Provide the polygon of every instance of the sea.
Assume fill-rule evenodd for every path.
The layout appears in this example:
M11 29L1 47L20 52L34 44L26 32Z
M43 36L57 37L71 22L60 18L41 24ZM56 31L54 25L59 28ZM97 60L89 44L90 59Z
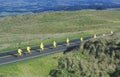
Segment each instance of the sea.
M41 12L56 11L62 11L60 10L71 11L76 10L89 9L102 10L110 8L120 8L120 0L0 0L0 17L8 16L9 15L24 14L36 13Z

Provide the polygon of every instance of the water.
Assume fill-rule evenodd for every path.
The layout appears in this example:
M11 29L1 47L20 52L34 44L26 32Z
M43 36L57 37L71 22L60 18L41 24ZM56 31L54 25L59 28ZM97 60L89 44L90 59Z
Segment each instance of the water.
M87 9L100 9L98 10L109 8L113 7L112 8L116 7L116 8L120 7L120 0L0 0L0 16L13 15L17 14L30 13L42 12L46 11L67 10L72 10Z

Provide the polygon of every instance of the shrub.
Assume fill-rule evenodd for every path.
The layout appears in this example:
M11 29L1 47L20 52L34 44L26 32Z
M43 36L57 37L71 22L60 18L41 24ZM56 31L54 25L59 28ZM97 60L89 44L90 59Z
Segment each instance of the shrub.
M120 43L119 38L113 35L114 36L112 36L105 38L94 39L87 41L83 44L83 49L81 49L80 47L79 52L74 52L74 53L72 52L68 53L63 57L61 57L58 61L58 67L50 72L51 77L119 77L120 75L120 59L119 61L120 57L120 50L119 46L120 48ZM87 54L86 51L87 53L88 51L89 55L85 55ZM85 53L82 54L82 52L86 52ZM117 40L114 40L115 39ZM79 56L80 55L82 56Z

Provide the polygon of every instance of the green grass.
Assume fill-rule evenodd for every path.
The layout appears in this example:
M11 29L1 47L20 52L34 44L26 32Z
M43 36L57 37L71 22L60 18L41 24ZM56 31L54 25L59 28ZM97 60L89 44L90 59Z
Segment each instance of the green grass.
M15 77L13 76L18 77L48 77L49 71L57 65L57 60L60 56L64 56L63 55L62 53L54 53L56 54L48 55L44 56L35 58L33 59L26 60L14 63L8 64L1 66L0 67L0 76L7 77Z
M20 15L12 16L8 16L0 19L0 32L5 33L11 33L22 34L20 33L27 34L31 34L53 33L58 33L73 32L84 31L100 29L107 30L118 30L119 27L120 29L120 11L113 11L107 10L101 11L81 10L83 11L78 11L64 12L66 11L56 12L40 13L36 14Z
M54 41L58 42L61 41L65 41L67 37L68 38L71 39L75 38L79 38L83 36L87 36L93 34L91 33L84 32L80 32L76 33L72 33L66 34L62 34L52 35L51 33L51 36L46 35L46 37L44 34L43 38L39 37L41 35L36 35L32 34L29 36L33 36L31 35L35 36L35 37L31 39L32 38L28 36L28 37L29 38L23 37L27 35L22 34L16 35L16 36L12 34L11 34L10 38L8 34L8 36L5 36L9 38L9 41L7 38L6 40L4 39L0 41L2 43L0 44L1 46L4 45L2 46L7 45L3 48L0 48L0 51L3 52L9 50L17 49L19 47L23 48L24 46L24 48L28 46L40 45L41 42L45 43L43 44L52 43ZM5 37L4 35L3 37ZM29 40L30 39L32 40Z
M33 14L23 15L9 16L2 18L0 18L0 52L16 49L19 47L25 47L29 45L29 46L38 45L41 43L39 42L49 43L53 42L53 40L57 41L66 40L67 37L71 38L70 39L74 38L78 38L82 36L86 36L101 33L110 32L111 30L116 31L116 30L120 30L120 11L113 11L107 10L101 11L84 10L80 11L70 11L68 12L64 11L56 12L52 12ZM15 76L20 77L47 77L50 69L57 65L57 60L52 58L55 57L60 56L63 54L61 53L57 53L55 54L49 55L32 59L27 60L6 65L0 66L0 75L11 77Z
M25 47L28 45L32 46L33 45L39 45L41 41L47 43L54 41L52 40L57 40L57 41L61 40L65 40L68 37L76 38L76 36L79 37L83 35L87 35L101 33L108 32L112 30L114 31L116 30L120 30L120 11L115 11L105 10L103 11L84 10L80 11L73 11L65 12L67 11L56 12L40 13L36 14L20 15L13 16L9 16L2 18L0 18L0 51L5 51L13 49L17 49L19 47ZM82 32L82 33L79 32L83 31Z

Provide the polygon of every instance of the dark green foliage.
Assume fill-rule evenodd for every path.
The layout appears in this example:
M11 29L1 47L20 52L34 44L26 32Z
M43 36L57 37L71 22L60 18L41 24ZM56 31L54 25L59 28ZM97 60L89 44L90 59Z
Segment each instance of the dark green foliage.
M120 55L117 54L120 54L119 49L120 51L120 43L119 45L120 41L120 38L118 38L114 36L112 37L114 38L108 37L110 38L102 37L104 38L93 39L86 42L85 43L83 47L85 52L87 50L91 56L91 53L93 56L94 54L96 58L99 58L102 52L103 53L104 53L109 56L111 57L115 56L113 57L120 59Z
M80 49L79 52L74 52L68 53L63 57L61 57L58 61L58 65L56 69L51 70L50 74L51 76L52 77L120 77L120 47L119 49L120 45L120 38L118 33L117 35L113 35L109 37L107 37L96 39L92 39L88 41L83 44L83 48Z

